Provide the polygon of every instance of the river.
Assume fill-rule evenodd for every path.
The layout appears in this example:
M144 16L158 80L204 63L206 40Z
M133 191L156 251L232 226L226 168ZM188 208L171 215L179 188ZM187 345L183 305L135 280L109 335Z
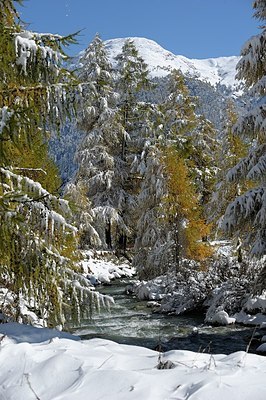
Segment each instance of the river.
M125 288L129 280L115 281L111 285L103 286L98 288L101 293L110 295L115 299L115 304L110 311L104 310L94 314L90 320L83 320L79 327L72 327L71 331L83 339L88 339L97 337L112 340L119 343L142 346L163 351L175 349L191 350L197 352L206 352L216 354L220 353L227 354L241 350L245 351L253 332L254 328L246 327L237 325L222 327L212 327L204 324L204 316L200 314L191 314L179 316L173 315L164 315L152 312L151 308L147 308L147 302L139 300L134 296L125 294ZM253 342L249 348L249 352L255 352L258 343Z

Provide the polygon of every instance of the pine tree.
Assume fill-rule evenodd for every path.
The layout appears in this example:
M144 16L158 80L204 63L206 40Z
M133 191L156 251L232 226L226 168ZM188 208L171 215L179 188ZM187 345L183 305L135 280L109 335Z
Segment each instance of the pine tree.
M143 179L140 192L138 196L138 205L136 208L137 221L136 230L136 238L134 248L133 266L135 266L141 279L148 279L163 274L169 268L169 255L171 251L171 246L167 240L167 228L161 217L161 210L160 205L166 192L165 177L163 171L162 152L158 144L155 143L149 147L145 159L146 167L143 173Z
M59 182L54 164L50 160L47 151L48 128L55 131L68 113L73 111L73 99L77 88L76 82L62 66L65 57L62 53L62 46L75 41L73 35L66 38L56 35L35 33L22 29L12 0L1 1L0 18L0 45L1 49L0 68L0 241L0 285L13 301L9 308L1 311L20 321L25 301L48 325L64 324L66 318L79 317L85 304L85 313L89 314L89 302L93 300L97 301L97 296L91 291L87 282L79 273L76 252L76 229L71 222L72 218L68 202L58 197L58 188Z
M190 95L183 76L179 71L175 70L170 74L168 87L169 93L167 99L161 106L162 112L164 116L164 137L170 144L171 141L177 145L181 155L185 158L190 171L191 178L196 184L198 193L200 194L202 204L207 204L214 184L214 180L216 172L216 166L215 157L217 145L217 134L211 122L201 115L197 115L195 111L197 102L196 98Z
M266 252L266 189L265 185L266 157L265 152L266 148L265 137L266 127L265 120L266 111L265 92L266 85L265 72L266 30L262 25L262 31L257 35L248 40L244 46L241 53L241 58L237 66L238 71L237 78L244 80L251 93L255 96L256 100L252 108L239 118L234 128L235 133L241 135L250 142L249 154L240 160L238 164L230 170L227 176L229 181L244 182L253 182L252 187L244 193L236 197L234 201L229 204L225 212L223 227L228 231L236 235L240 235L244 240L244 244L249 248L252 255L265 256ZM253 2L256 18L265 21L266 4L264 0Z
M183 76L181 72L177 70L173 70L169 76L168 87L168 94L166 99L161 106L162 112L164 116L163 124L164 126L164 136L169 141L175 141L180 149L184 154L185 157L190 152L189 143L189 133L193 131L197 124L195 111L196 105L196 99L190 95Z

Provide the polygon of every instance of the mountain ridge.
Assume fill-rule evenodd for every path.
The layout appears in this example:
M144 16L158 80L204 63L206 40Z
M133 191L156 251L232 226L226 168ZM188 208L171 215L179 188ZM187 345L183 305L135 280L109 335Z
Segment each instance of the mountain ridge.
M148 67L151 77L163 77L169 74L172 69L180 69L184 75L190 76L209 83L213 86L219 84L231 88L232 92L239 92L241 88L241 82L235 79L236 71L236 66L240 58L239 56L232 56L212 58L202 59L191 59L181 55L177 55L165 49L153 40L139 37L130 37L126 38L119 38L106 40L104 43L111 62L115 67L116 63L115 58L121 51L123 45L127 39L133 40L135 45L138 50L139 54L144 60Z

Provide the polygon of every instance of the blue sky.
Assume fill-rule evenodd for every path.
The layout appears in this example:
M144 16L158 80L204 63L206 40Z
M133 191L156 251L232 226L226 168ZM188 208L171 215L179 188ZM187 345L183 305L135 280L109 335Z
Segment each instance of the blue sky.
M204 58L234 55L239 55L242 46L247 39L258 32L259 21L253 19L252 0L24 0L24 7L19 7L22 19L30 24L29 28L36 31L59 33L64 35L83 29L79 38L79 45L71 48L70 54L75 54L87 46L94 36L98 32L104 40L113 38L135 36L144 37L155 40L162 46L176 54L181 54L191 58Z

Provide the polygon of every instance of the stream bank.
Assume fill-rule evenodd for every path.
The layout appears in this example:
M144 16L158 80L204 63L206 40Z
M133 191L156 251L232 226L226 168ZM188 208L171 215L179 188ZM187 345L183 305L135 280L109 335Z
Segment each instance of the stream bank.
M254 353L259 344L256 338L249 343L255 328L238 325L222 326L215 327L204 324L204 315L197 313L192 313L180 315L169 315L152 312L151 308L147 307L147 302L140 300L133 296L126 294L126 286L132 282L131 278L114 281L109 285L97 287L101 293L112 296L115 300L115 304L110 311L105 310L101 310L100 313L94 314L90 320L82 320L80 326L71 327L71 332L79 336L84 340L94 338L101 338L111 340L121 344L136 345L158 350L165 351L176 349L217 354L228 354L238 351L245 351L249 345L249 352Z

